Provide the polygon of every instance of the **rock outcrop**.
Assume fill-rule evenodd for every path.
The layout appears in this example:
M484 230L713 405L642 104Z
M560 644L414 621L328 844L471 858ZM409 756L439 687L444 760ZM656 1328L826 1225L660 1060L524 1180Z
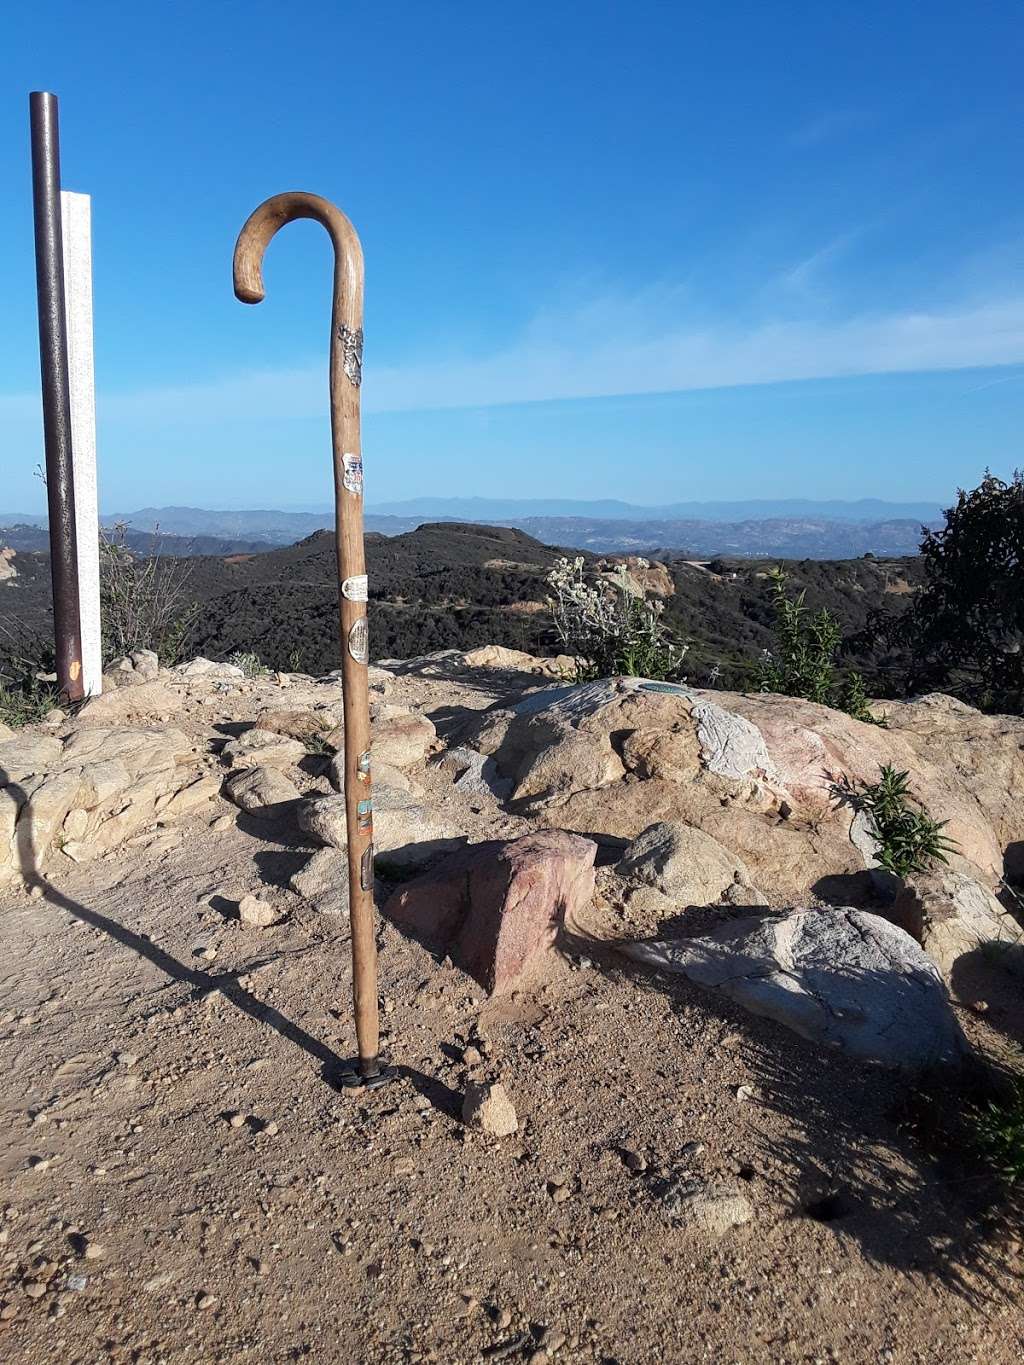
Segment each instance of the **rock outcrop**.
M919 942L948 980L961 958L978 953L1018 975L1024 975L1024 931L1019 920L1004 907L992 892L975 880L951 869L945 868L933 872L914 874L906 878L893 906L893 918Z
M513 797L538 823L631 840L655 822L675 821L699 828L730 851L760 887L793 899L805 896L822 877L862 872L870 861L850 837L854 813L841 796L841 781L875 781L883 763L910 771L913 794L945 828L957 847L952 865L992 886L1024 845L1024 719L985 716L949 699L926 698L891 709L887 728L863 723L830 708L783 696L703 691L680 685L619 678L537 691L511 707L489 713L476 728L475 745L513 785Z
M626 880L652 887L673 901L680 908L690 905L713 905L734 887L753 889L750 875L745 865L711 836L697 828L680 822L660 822L643 831L629 846L616 871Z
M204 769L189 736L174 727L119 727L84 726L64 738L36 733L19 734L0 742L0 882L16 879L31 880L41 874L58 853L81 863L102 855L156 820L168 823L191 813L213 800L220 787L221 777Z
M594 891L594 842L559 831L544 831L509 842L494 841L476 845L448 858L424 876L399 888L387 901L384 912L391 920L445 950L491 993L509 991L524 972L551 949L566 913L588 903Z
M708 934L678 940L652 941L621 945L625 955L650 967L684 975L699 986L717 992L757 1014L776 1021L815 1043L825 1044L859 1060L911 1071L961 1062L965 1046L937 968L907 933L880 917L850 908L793 910L783 915L742 918L725 923Z

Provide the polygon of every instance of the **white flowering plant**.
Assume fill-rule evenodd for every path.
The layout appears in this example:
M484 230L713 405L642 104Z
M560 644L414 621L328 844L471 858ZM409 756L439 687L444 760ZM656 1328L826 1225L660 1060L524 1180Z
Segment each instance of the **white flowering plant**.
M623 675L663 680L677 678L689 645L673 642L662 620L663 602L648 600L629 578L625 565L619 566L610 585L587 582L584 572L584 558L560 558L546 577L550 593L548 600L556 632L564 651L577 659L577 676L582 679Z

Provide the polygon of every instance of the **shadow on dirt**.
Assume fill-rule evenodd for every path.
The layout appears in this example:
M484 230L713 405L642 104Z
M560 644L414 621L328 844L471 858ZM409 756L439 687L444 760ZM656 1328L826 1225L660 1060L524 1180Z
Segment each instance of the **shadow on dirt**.
M1005 1083L1005 1072L972 1056L962 1071L914 1078L851 1059L793 1033L675 975L630 963L612 945L565 934L560 944L564 951L588 958L603 974L668 998L675 1013L691 1020L696 1012L709 1033L721 1033L744 1085L736 1100L774 1114L784 1122L767 1124L756 1151L746 1151L740 1179L769 1179L789 1204L792 1216L827 1225L840 1242L851 1238L870 1262L896 1268L913 1277L938 1279L974 1304L1014 1294L1016 1288L1000 1249L1022 1237L1024 1209L984 1163L972 1132L971 1111Z
M75 919L94 928L149 962L173 981L185 983L193 989L193 999L199 1000L216 993L253 1020L270 1028L314 1059L321 1066L324 1079L329 1082L344 1062L328 1045L240 986L235 973L221 972L216 974L186 965L148 938L133 931L117 921L64 894L43 875L34 853L31 808L26 790L17 783L11 783L8 774L0 767L0 787L5 787L22 811L16 826L15 849L18 869L27 889L38 889L44 902L64 911ZM226 914L235 907L227 903L219 912ZM243 971L252 970L250 963Z

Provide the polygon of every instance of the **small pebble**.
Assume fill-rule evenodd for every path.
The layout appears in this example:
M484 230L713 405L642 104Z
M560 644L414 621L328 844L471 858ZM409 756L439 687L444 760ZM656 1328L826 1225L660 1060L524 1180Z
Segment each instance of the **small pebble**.
M31 1280L23 1283L23 1290L27 1297L34 1300L41 1298L45 1292L46 1286L43 1282L36 1280Z
M217 1301L216 1297L207 1293L204 1293L197 1296L195 1305L198 1311L206 1311L210 1310L216 1305Z
M244 1125L245 1121L245 1116L238 1112L230 1114L228 1121L231 1127L237 1129Z

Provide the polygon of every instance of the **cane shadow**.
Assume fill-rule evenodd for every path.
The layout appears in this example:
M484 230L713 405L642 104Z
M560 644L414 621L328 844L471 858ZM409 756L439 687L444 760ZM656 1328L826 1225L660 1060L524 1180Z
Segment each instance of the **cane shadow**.
M868 1262L923 1281L935 1279L974 1305L1006 1299L1015 1283L997 1254L998 1241L1021 1238L1024 1216L1021 1205L983 1164L970 1125L971 1107L984 1102L1000 1079L989 1065L969 1057L963 1070L913 1078L861 1062L814 1043L678 975L629 961L612 942L599 942L563 932L560 948L586 957L609 979L628 981L637 992L666 996L675 1012L688 1019L699 1011L709 1031L740 1038L736 1073L753 1087L753 1103L776 1116L776 1122L750 1125L749 1173L772 1172L767 1178L784 1190L790 1219L826 1224L840 1245L849 1238ZM659 938L688 937L681 919ZM857 984L869 995L876 984L868 978ZM781 1185L775 1172L788 1171Z
M257 999L239 984L237 976L253 969L251 963L236 973L211 973L183 963L151 940L133 931L122 924L60 891L42 872L33 848L33 815L27 791L0 766L0 784L19 808L15 832L14 849L17 868L27 889L38 889L47 904L63 910L76 920L97 930L150 963L171 980L192 987L191 1004L216 993L253 1021L271 1029L320 1065L322 1081L334 1088L337 1075L346 1063L332 1048L270 1005Z

